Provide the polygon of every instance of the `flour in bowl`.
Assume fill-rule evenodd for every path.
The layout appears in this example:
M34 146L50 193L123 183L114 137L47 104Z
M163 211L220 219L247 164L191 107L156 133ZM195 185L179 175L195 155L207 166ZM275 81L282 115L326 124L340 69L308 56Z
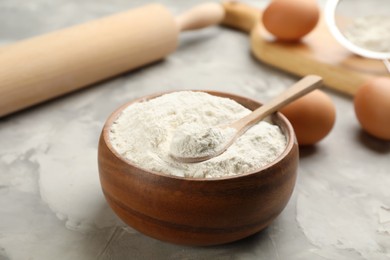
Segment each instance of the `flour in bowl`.
M287 140L278 126L262 121L251 128L234 142L224 153L209 160L197 163L182 163L175 160L170 156L170 151L172 139L177 129L190 128L196 126L207 128L226 125L243 117L252 112L231 99L214 96L203 92L182 91L163 95L148 101L131 104L123 110L111 126L109 136L112 146L120 155L141 168L175 176L198 178L216 178L248 173L274 161L285 149Z
M212 156L220 152L233 137L237 133L236 129L228 127L209 127L205 128L201 126L197 123L191 123L187 124L184 124L177 128L173 135L170 148L170 152L174 157L179 158L197 158L207 156Z

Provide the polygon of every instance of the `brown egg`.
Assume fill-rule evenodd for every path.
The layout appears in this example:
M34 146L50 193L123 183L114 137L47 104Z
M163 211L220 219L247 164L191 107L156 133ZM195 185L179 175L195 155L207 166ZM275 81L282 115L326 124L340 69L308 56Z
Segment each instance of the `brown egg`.
M320 12L317 4L315 0L273 0L264 11L262 17L262 21L266 29L280 40L289 41L294 41L298 40L313 30L319 19Z
M390 140L390 78L384 77L379 77L368 82L359 89L354 98L354 106L356 115L363 129L370 134L378 138L386 140Z
M281 111L290 121L295 131L299 145L311 145L317 143L327 135L331 130L335 122L336 112L334 104L328 95L319 90L315 90L284 107Z

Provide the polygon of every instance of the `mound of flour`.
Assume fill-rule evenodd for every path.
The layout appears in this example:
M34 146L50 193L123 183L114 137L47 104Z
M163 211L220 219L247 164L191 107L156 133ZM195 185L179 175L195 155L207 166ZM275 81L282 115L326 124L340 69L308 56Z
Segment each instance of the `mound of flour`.
M236 134L237 130L233 128L217 127L209 127L205 128L196 123L192 123L188 124L184 124L177 128L175 132L171 141L170 152L174 157L179 158L197 158L207 156L214 156L221 151L223 151L226 145L233 137Z
M182 91L164 95L148 101L133 104L124 109L111 126L109 137L113 148L126 159L144 169L182 177L205 178L215 178L245 173L252 171L273 161L283 152L286 146L286 138L278 127L267 122L263 121L252 127L221 155L204 162L196 163L181 163L174 160L170 155L170 148L173 135L179 127L190 127L195 124L205 128L227 124L247 115L250 111L231 99L217 97L201 92Z

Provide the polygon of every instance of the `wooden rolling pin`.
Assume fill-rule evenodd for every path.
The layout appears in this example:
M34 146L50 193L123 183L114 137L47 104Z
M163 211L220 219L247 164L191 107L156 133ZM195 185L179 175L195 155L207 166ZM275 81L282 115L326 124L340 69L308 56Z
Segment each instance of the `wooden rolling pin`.
M70 92L158 60L174 51L178 43L178 36L181 31L197 29L220 23L224 16L224 9L220 4L210 3L198 6L176 18L163 6L156 3L104 18L23 41L3 47L0 53L0 117Z

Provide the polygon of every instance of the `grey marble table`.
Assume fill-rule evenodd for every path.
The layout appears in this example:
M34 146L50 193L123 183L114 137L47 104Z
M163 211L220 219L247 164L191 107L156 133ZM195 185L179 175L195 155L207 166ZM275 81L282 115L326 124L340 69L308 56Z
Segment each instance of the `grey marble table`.
M186 89L202 89L221 90L239 94L265 101L297 79L257 61L250 54L248 36L225 28L213 27L201 31L182 34L177 51L161 62L7 117L0 120L0 259L290 259L390 259L390 144L375 139L362 132L355 117L351 98L328 91L337 106L337 121L331 134L315 147L301 149L299 175L294 193L287 207L271 226L259 233L243 240L225 245L202 248L174 245L149 238L124 225L108 207L100 190L96 159L98 137L105 120L114 109L133 98L163 90ZM130 1L54 0L0 0L0 44L7 44L29 37L100 17L147 3L145 0ZM161 2L177 13L201 1L170 1ZM260 7L265 5L266 1L246 1Z

